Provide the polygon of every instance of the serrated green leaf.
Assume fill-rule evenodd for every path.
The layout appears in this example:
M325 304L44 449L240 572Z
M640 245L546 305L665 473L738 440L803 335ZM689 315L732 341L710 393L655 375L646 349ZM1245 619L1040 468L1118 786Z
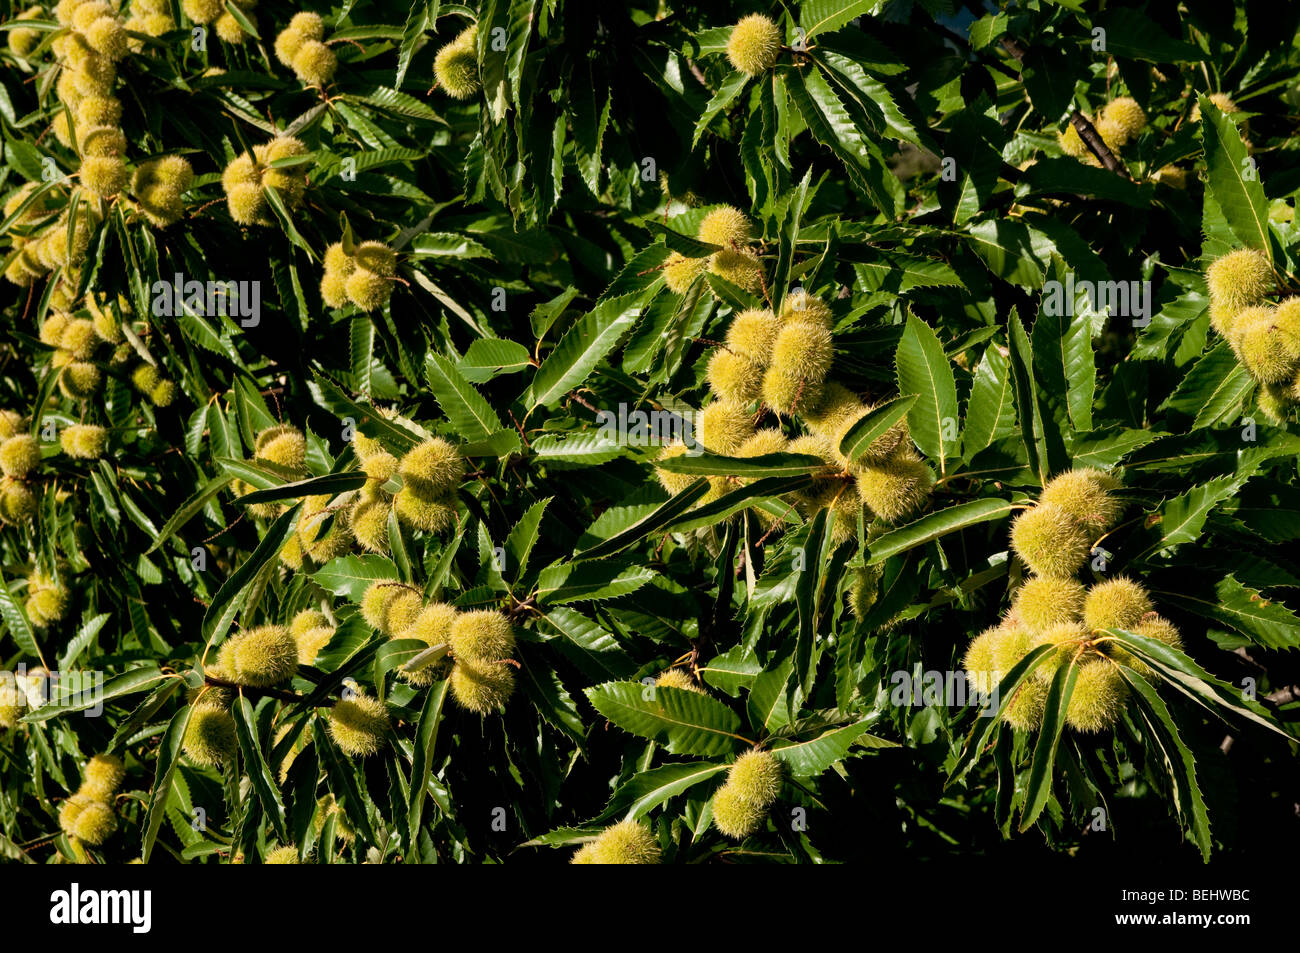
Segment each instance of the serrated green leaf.
M717 756L731 754L744 740L736 734L740 727L740 719L720 701L696 692L633 682L611 682L585 690L586 695L598 712L618 727L632 734L659 742L671 753L704 756Z

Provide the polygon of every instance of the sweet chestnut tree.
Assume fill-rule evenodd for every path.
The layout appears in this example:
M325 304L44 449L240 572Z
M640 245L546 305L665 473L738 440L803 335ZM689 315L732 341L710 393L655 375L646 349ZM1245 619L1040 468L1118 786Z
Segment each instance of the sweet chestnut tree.
M790 3L556 0L293 5L270 0L27 0L3 5L0 196L0 856L28 863L597 863L814 862L1003 851L1245 853L1291 829L1297 671L1300 510L1300 234L1294 221L1300 8L1284 4L804 0Z

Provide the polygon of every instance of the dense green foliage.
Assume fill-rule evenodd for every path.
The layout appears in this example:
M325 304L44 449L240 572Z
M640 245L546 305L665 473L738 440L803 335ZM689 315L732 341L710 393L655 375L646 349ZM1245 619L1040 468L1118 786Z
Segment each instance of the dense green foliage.
M807 0L789 4L485 0L481 4L349 2L310 14L274 1L65 0L7 9L0 89L3 297L0 301L0 663L0 767L0 857L30 862L828 862L1005 850L1239 852L1294 839L1292 734L1300 563L1284 550L1300 536L1300 330L1296 142L1300 8L1271 2L1144 4L1033 0L1000 11L956 0Z

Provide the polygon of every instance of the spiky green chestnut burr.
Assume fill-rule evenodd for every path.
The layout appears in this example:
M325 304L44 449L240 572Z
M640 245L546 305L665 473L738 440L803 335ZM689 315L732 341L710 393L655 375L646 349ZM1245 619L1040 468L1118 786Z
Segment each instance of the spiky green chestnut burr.
M515 681L513 671L505 662L473 663L457 660L450 673L449 682L453 698L461 707L476 714L485 715L495 711L507 701L513 692Z
M410 625L396 634L394 638L417 639L431 647L449 644L451 629L458 616L458 610L451 604L436 602L425 605ZM429 685L437 678L444 678L448 673L446 666L447 659L440 662L433 662L413 671L398 670L399 677L417 686Z
M726 836L735 840L740 840L758 832L766 820L768 813L766 809L742 797L736 789L724 784L715 794L712 800L713 821L718 830Z
M1115 664L1101 658L1081 664L1066 712L1066 724L1076 731L1091 733L1103 731L1113 727L1121 712L1128 692L1127 684Z
M201 701L193 706L182 745L183 750L193 763L200 766L213 767L228 763L234 757L237 746L236 730L233 717L225 707L217 704Z
M453 528L456 524L455 494L449 494L440 498L429 498L420 494L413 486L405 486L394 497L394 507L399 519L406 525L430 533L442 533Z
M77 318L69 321L65 325L59 341L59 346L70 353L72 357L78 360L89 360L93 355L100 342L99 336L95 333L93 320Z
M839 451L842 441L856 424L874 409L872 405L864 403L853 393L832 381L823 390L819 403L800 412L810 429L826 438L833 452L835 461L842 466L883 466L898 454L909 438L909 432L905 418L897 422L860 452L856 459L850 460Z
M1057 504L1040 504L1017 516L1012 525L1011 540L1013 549L1036 575L1057 578L1067 578L1073 576L1083 564L1091 551L1093 535Z
M72 319L66 312L56 311L50 314L41 326L39 332L40 341L50 347L60 347L63 333Z
M74 360L63 368L59 375L59 389L63 395L71 400L87 400L94 396L104 378L104 372L86 360Z
M684 294L702 273L706 270L708 262L707 258L689 258L675 251L670 254L663 267L663 272L665 283L669 290L676 294Z
M1278 309L1267 307L1251 307L1239 314L1231 334L1233 347L1241 362L1256 380L1266 384L1281 384L1289 381L1295 376L1297 364L1300 360L1300 330L1283 320Z
M24 483L5 476L0 482L0 520L12 524L25 523L34 517L38 506L36 496Z
M697 234L700 241L730 249L747 244L753 238L753 229L749 218L740 210L732 206L724 205L710 211L701 221Z
M116 16L102 14L81 31L87 44L96 52L112 62L121 59L128 53L128 39L123 24Z
M805 405L800 415L813 432L828 437L846 421L857 419L868 407L857 394L836 381L828 381L823 389L819 400L814 404Z
M1221 335L1229 335L1239 312L1243 309L1263 302L1275 289L1274 273L1268 258L1256 249L1243 248L1225 254L1210 264L1206 271L1206 279L1211 299L1212 324Z
M352 698L339 700L331 709L328 718L328 728L331 738L341 751L351 757L365 757L377 753L386 742L390 723L386 707L377 699L362 694Z
M749 404L758 399L761 393L763 368L741 355L721 348L716 350L707 365L706 378L714 394L721 400L735 404Z
M325 44L317 40L306 40L299 47L293 57L291 67L297 78L308 86L324 86L329 83L337 69L337 59L335 53Z
M996 687L1004 673L997 673L995 665L995 648L1002 635L1002 630L997 627L984 630L969 645L963 658L963 666L968 678L979 693L988 694Z
M774 67L782 45L782 34L776 23L766 16L756 13L743 18L733 26L726 48L727 57L733 67L751 77Z
M741 755L729 770L727 781L714 795L713 802L714 823L723 834L734 839L740 839L756 832L765 820L769 809L779 794L783 776L783 764L769 752L753 750Z
M736 457L748 458L786 452L788 448L788 440L782 432L775 428L763 428L756 431L741 444L735 452Z
M881 464L861 467L857 471L857 488L863 500L877 516L891 523L898 522L913 514L924 505L930 494L931 474L924 462L910 450L897 452Z
M667 687L704 694L708 694L695 680L687 670L679 668L670 668L661 673L655 680L656 687Z
M1300 296L1290 296L1280 302L1276 307L1275 317L1279 330L1293 340L1300 337Z
M1003 713L1003 720L1019 731L1028 732L1037 730L1044 714L1049 687L1032 678L1023 682L1017 687L1012 700Z
M10 680L0 680L0 734L13 730L19 725L18 719L23 715L24 702L20 697L17 686Z
M117 819L110 805L78 792L69 798L61 808L59 816L60 827L68 836L91 846L99 846L117 830Z
M305 41L323 39L324 31L324 22L319 14L305 11L295 14L283 31L277 35L274 45L274 52L281 65L291 67L294 55Z
M842 484L842 480L834 475L814 475L812 485L804 490L796 491L793 496L806 514L811 514L830 505ZM834 452L825 438L814 434L808 434L789 440L787 448L789 453L819 457L830 466L837 465Z
M313 829L319 838L322 834L326 820L333 818L335 826L335 837L347 844L355 842L356 832L350 822L346 813L331 794L326 794L317 801L317 808L313 821Z
M181 156L167 156L156 160L144 163L137 167L132 184L132 192L140 203L141 210L152 225L163 228L183 218L185 207L181 195L189 189L193 181L193 171L188 161Z
M413 589L404 587L399 590L387 607L382 632L391 637L395 636L413 623L422 611L423 601L420 593Z
M182 0L182 9L186 17L193 22L199 24L208 24L217 19L224 11L224 6L221 0Z
M122 343L124 337L121 327L107 299L99 300L93 295L87 295L85 305L92 315L91 321L94 332L101 341L112 344ZM123 311L127 312L129 308L123 307Z
M302 862L297 847L290 845L279 847L269 852L264 859L263 863L267 865L278 864L301 864Z
M73 458L89 460L99 459L103 454L107 444L108 432L106 428L87 424L75 424L67 427L60 434L60 444L64 453Z
M395 456L381 450L362 459L361 468L369 480L381 484L392 478L398 471L399 461Z
M220 650L218 664L229 676L230 681L252 687L270 687L288 680L296 672L298 661L298 645L286 626L264 625L240 633L227 640Z
M360 612L366 623L383 634L393 637L403 628L411 623L419 612L422 602L419 592L407 586L385 580L380 580L371 584L364 592L360 604Z
M1180 633L1176 626L1168 620L1158 615L1150 615L1136 625L1131 631L1139 635L1162 642L1177 650L1182 650L1183 645Z
M81 184L89 191L99 197L106 198L114 196L126 186L128 179L128 172L124 162L119 156L88 156L83 159L79 173Z
M1088 591L1083 610L1083 623L1092 631L1113 628L1133 630L1154 607L1147 592L1139 583L1125 577L1119 577L1095 585Z
M1103 471L1093 468L1080 468L1060 473L1046 484L1039 498L1040 504L1050 504L1058 506L1083 526L1099 534L1114 525L1123 511L1123 503L1112 493L1120 487L1118 480Z
M345 287L348 298L355 306L364 311L373 311L381 308L388 302L394 286L391 280L362 268L357 268L346 278Z
M368 497L362 494L357 499L351 511L349 519L353 534L358 543L369 552L384 554L388 553L388 518L392 503L383 493Z
M793 322L785 325L779 332L773 345L771 366L790 376L803 380L808 385L820 385L825 379L833 360L832 337L830 331L818 325L802 322Z
M748 439L754 434L754 427L747 409L742 405L716 399L700 412L696 421L696 435L700 444L710 451L722 455L731 455Z
M311 609L304 609L296 614L290 622L289 627L290 634L296 639L312 629L330 625L328 619L322 611Z
M243 185L236 185L227 192L228 210L233 221L242 225L269 224L268 204L261 189L257 186Z
M258 434L255 443L255 457L295 471L300 471L305 467L306 453L306 441L302 432L292 425L282 424L267 429Z
M39 30L24 28L17 28L9 32L8 45L10 51L20 58L25 58L34 51L40 42L42 34ZM40 18L43 13L42 7L36 6L29 8L15 18L19 20Z
M22 415L16 412L8 410L0 410L0 442L21 432L22 428L23 419Z
M802 323L817 327L829 332L833 323L833 316L830 308L825 302L802 289L795 289L782 302L779 317L780 322L785 326Z
M1129 140L1125 127L1115 120L1102 117L1098 117L1094 124L1096 131L1108 149L1114 153L1118 153ZM1094 157L1089 156L1094 164L1098 161Z
M694 475L673 472L656 467L654 475L665 491L672 495L680 493L692 484L696 478ZM659 455L658 460L666 460L686 454L688 448L682 442L675 442L664 446Z
M115 794L125 778L125 768L120 758L110 754L99 754L92 757L87 763L83 773L83 779L80 792L95 800L107 801Z
M172 380L160 380L149 393L149 399L157 408L165 408L171 404L175 398L176 386Z
M89 362L81 361L72 361L62 368L58 381L61 393L72 400L88 400L99 390L103 375L99 367Z
M828 527L833 544L837 546L857 537L858 523L858 515L862 512L864 524L869 524L875 516L868 507L864 509L864 504L855 481L845 483L832 497L830 504L831 511L828 517Z
M588 846L591 850L589 863L604 864L657 864L661 861L658 843L650 830L631 818L607 828Z
M405 591L403 586L387 581L382 580L373 583L364 591L360 604L360 613L365 622L373 629L386 633L388 612L393 602L401 592Z
M783 763L768 751L752 750L740 755L729 770L726 784L731 786L745 799L764 807L770 806L779 795L784 775Z
M466 462L454 445L440 438L435 437L420 444L405 454L400 460L399 471L405 485L413 488L422 495L428 497L439 497L455 489L464 478Z
M756 292L761 288L763 279L763 268L758 256L746 249L738 250L725 249L714 253L708 260L710 272L747 291Z
M1023 624L1032 629L1046 629L1058 624L1078 621L1081 617L1087 590L1082 584L1072 579L1049 577L1031 577L1017 590L1012 606L1013 611Z
M122 103L114 96L91 96L79 100L76 106L76 126L80 128L101 127L116 127L120 123L122 115Z
M289 630L298 648L298 664L309 665L313 664L319 651L332 639L335 631L321 611L304 610L296 615L290 623Z
M990 667L977 674L976 679L995 688L1031 648L1033 637L1029 630L1011 620L1005 620L997 627L990 630L987 644L981 647L981 655L987 654L987 659L971 659L977 662L986 662ZM1047 693L1046 686L1032 678L1021 682L1003 714L1003 720L1019 731L1034 731L1041 721Z
M731 351L749 359L753 363L765 368L771 363L772 350L781 327L781 323L769 309L751 309L740 312L731 322L725 340L726 345Z
M878 599L879 583L883 570L882 563L855 569L851 572L849 580L848 597L849 606L855 619L861 622Z
M1073 124L1067 124L1064 129L1057 134L1058 144L1065 155L1080 159L1091 158L1091 154L1086 144L1078 133Z
M473 96L479 89L477 54L477 24L468 27L451 42L443 46L434 57L434 75L438 85L454 99L465 100Z
M77 10L86 0L60 0L54 7L53 11L56 19L61 25L71 27L74 23L73 18Z
M351 508L331 508L329 494L309 496L304 505L296 536L301 551L306 553L316 562L322 564L350 551L354 540L350 523Z
M396 255L392 248L378 241L366 241L358 244L354 250L353 258L357 267L366 269L384 277L392 277L396 272Z
M69 599L68 590L53 577L35 569L27 578L27 596L25 608L32 624L42 629L62 619L68 609Z
M451 625L448 635L448 642L457 661L464 660L474 664L496 662L510 658L515 648L515 638L511 624L504 614L492 609L482 609L459 613Z
M451 631L460 614L454 606L441 602L433 602L424 605L411 623L405 628L394 634L393 638L418 639L430 646L451 643ZM510 635L507 651L513 650L513 635ZM474 639L467 639L467 643L482 644Z
M1071 620L1054 624L1038 630L1031 637L1029 645L1030 650L1042 645L1054 646L1054 650L1032 672L1033 678L1046 684L1050 683L1060 665L1068 663L1073 657L1088 658L1095 658L1097 653L1086 646L1089 638L1089 631L1080 622Z
M1111 100L1102 108L1100 116L1102 121L1113 124L1119 134L1116 144L1122 146L1137 136L1147 126L1147 116L1134 98L1121 96Z
M19 434L0 441L0 470L6 476L18 479L24 478L40 464L41 457L38 443L35 438L28 434Z
M762 398L765 405L783 417L789 417L801 411L803 407L817 404L821 396L821 385L790 373L776 363L767 368L763 379Z
M62 619L67 610L68 598L65 590L53 584L33 586L29 584L28 593L24 608L32 625L38 628L45 628Z

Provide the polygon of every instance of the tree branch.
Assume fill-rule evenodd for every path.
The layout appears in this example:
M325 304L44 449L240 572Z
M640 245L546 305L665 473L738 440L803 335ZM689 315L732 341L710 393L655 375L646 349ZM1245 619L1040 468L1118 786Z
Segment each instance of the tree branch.
M205 675L205 683L213 686L230 689L259 697L270 697L289 702L299 702L304 701L306 697L292 692L271 688L259 688L240 684L228 681L209 675Z
M1090 120L1076 109L1071 109L1070 121L1085 144L1107 170L1131 179L1125 166L1120 159L1116 157L1105 143Z

